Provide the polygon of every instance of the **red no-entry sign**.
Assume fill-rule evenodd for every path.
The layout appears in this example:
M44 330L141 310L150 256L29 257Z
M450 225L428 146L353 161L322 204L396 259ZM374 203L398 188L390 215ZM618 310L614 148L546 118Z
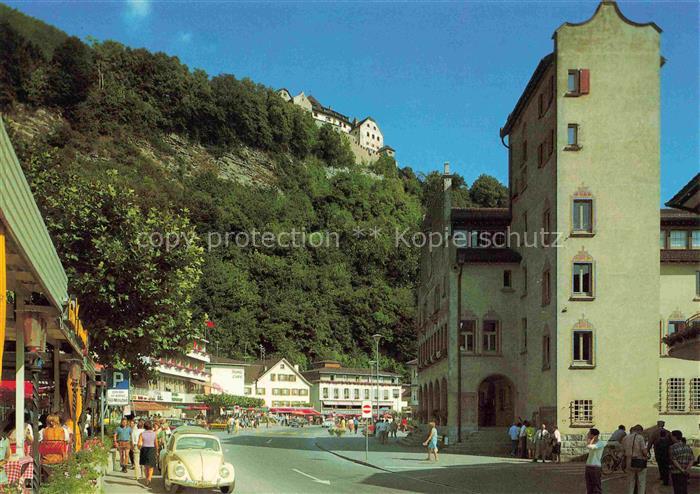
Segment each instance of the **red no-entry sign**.
M362 406L362 417L365 418L370 418L372 415L372 406L370 401L363 401Z

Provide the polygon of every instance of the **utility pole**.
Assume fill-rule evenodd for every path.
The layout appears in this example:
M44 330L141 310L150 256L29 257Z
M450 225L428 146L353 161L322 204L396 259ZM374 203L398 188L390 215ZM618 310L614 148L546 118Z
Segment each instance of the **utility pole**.
M375 342L375 349L376 371L376 400L377 416L377 420L379 420L379 342L383 335L378 334L374 334L373 338Z

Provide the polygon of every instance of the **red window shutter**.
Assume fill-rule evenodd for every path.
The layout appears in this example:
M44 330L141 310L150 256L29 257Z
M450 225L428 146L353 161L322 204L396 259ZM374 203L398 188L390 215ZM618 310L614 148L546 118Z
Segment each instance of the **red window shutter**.
M580 82L579 80L580 91L579 89L580 94L589 94L590 90L590 76L589 69L580 69L579 74Z

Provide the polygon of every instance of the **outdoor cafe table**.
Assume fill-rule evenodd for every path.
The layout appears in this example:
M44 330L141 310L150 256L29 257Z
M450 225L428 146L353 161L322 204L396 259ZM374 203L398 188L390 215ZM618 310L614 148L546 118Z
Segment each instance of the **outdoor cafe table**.
M32 479L33 475L33 466L34 468L33 458L29 456L26 456L21 458L8 460L5 465L5 471L8 478L8 485L17 485L21 478L23 488L26 484L26 479ZM26 468L24 472L21 471L26 466Z

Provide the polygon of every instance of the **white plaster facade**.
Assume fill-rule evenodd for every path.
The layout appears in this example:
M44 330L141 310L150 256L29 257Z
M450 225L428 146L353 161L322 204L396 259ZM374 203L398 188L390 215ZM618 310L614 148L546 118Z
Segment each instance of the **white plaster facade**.
M266 407L285 407L304 406L311 403L310 393L311 385L300 372L297 365L293 365L285 359L280 359L265 363L257 362L246 367L245 374L244 395L264 399Z

